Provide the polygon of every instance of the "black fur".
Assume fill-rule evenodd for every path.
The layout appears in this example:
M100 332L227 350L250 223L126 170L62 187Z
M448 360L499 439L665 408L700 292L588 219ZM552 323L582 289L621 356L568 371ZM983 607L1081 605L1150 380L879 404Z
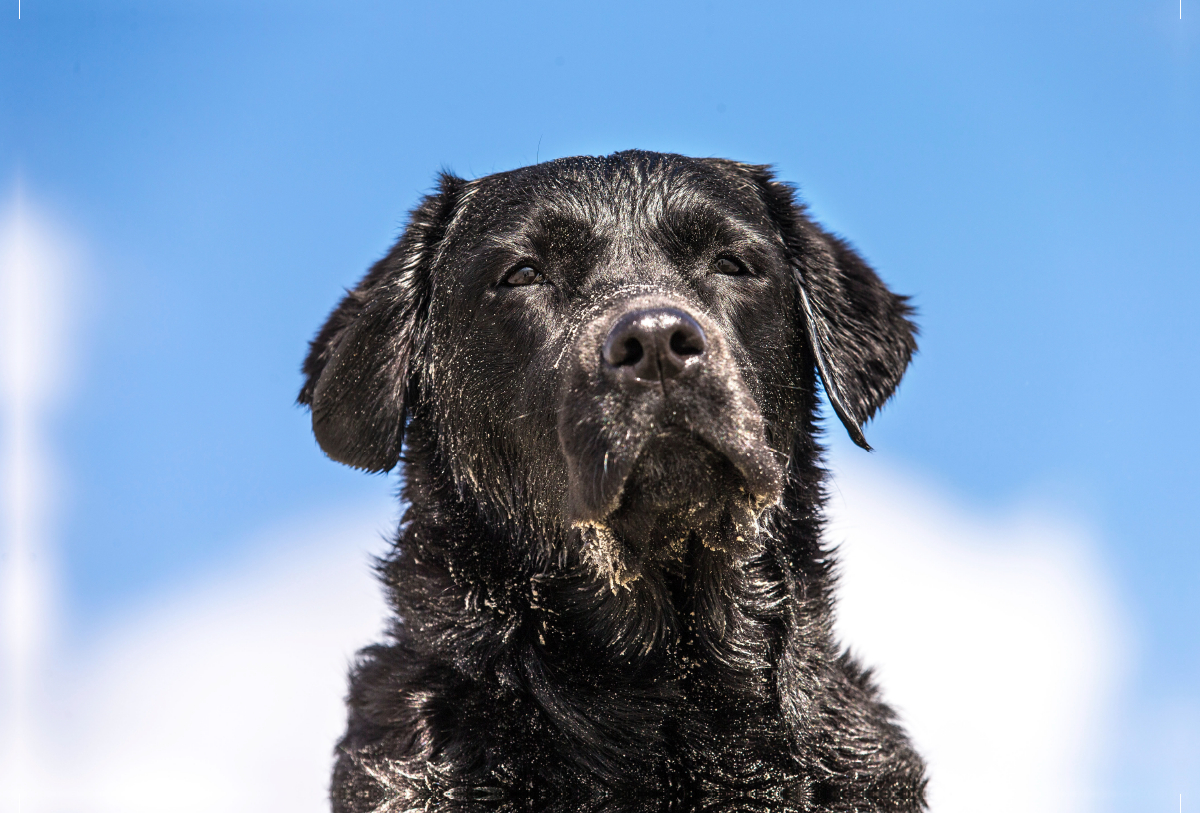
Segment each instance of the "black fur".
M846 243L822 231L765 166L634 151L549 162L468 182L448 175L415 211L402 239L343 300L312 344L299 401L311 407L316 437L331 458L375 472L404 462L405 515L393 552L379 565L395 615L389 642L365 649L351 677L348 731L339 746L331 798L338 813L444 806L450 809L617 809L624 799L690 805L757 799L783 810L923 810L923 766L865 671L839 649L831 634L833 563L821 540L824 471L817 436L817 378L852 437L865 447L860 426L891 396L916 348L910 309Z

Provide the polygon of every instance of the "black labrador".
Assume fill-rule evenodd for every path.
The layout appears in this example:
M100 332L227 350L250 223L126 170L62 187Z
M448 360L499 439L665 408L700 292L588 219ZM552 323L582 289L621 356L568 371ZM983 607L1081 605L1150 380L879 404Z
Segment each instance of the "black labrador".
M450 175L416 208L402 237L341 302L310 346L299 401L311 407L314 434L329 457L375 473L403 463L405 514L392 553L378 565L395 615L388 642L363 650L351 676L348 729L340 744L331 795L335 812L388 811L450 803L508 809L584 809L600 800L752 798L795 810L924 810L924 766L863 668L842 651L831 635L833 560L821 538L824 492L817 381L856 444L868 448L860 428L891 395L916 349L910 309L844 241L821 230L768 167L630 150L609 156L562 159L469 181Z

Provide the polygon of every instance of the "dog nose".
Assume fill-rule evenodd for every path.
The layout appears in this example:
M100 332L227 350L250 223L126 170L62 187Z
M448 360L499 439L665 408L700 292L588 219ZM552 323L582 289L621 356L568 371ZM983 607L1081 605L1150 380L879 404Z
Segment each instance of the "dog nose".
M681 309L670 307L654 307L632 311L621 316L611 329L603 345L602 354L605 363L621 374L645 382L663 381L675 377L701 360L707 345L705 333L697 321Z

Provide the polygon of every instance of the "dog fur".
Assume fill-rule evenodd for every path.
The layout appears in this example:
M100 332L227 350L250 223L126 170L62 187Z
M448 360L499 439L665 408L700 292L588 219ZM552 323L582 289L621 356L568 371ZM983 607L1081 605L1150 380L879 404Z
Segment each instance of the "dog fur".
M821 538L825 474L818 437L818 381L849 434L866 449L861 427L892 394L916 348L910 309L848 244L820 229L768 167L631 150L608 156L562 159L469 181L447 174L415 210L402 237L337 307L310 346L299 401L311 408L315 436L329 457L371 472L403 465L404 515L392 553L378 564L394 615L388 641L363 650L351 675L348 730L339 745L331 795L336 813L422 809L596 809L623 799L655 799L690 807L716 799L767 800L777 809L844 811L924 810L924 766L865 671L831 635L833 558Z

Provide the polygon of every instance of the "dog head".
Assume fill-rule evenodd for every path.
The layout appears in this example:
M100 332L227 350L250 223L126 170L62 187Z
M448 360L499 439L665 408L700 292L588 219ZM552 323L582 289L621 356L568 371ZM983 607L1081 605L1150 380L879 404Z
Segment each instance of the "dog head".
M433 439L429 464L452 481L458 497L478 506L492 522L577 540L595 568L618 584L636 576L647 563L675 559L693 534L709 547L737 554L753 549L761 516L781 499L799 435L810 432L818 376L832 407L856 443L868 449L861 427L893 393L916 347L909 308L847 244L819 229L766 167L633 151L600 158L566 158L468 182L448 175L414 212L404 236L334 311L309 350L300 402L311 406L315 437L331 458L370 471L390 470L400 458L407 425Z

